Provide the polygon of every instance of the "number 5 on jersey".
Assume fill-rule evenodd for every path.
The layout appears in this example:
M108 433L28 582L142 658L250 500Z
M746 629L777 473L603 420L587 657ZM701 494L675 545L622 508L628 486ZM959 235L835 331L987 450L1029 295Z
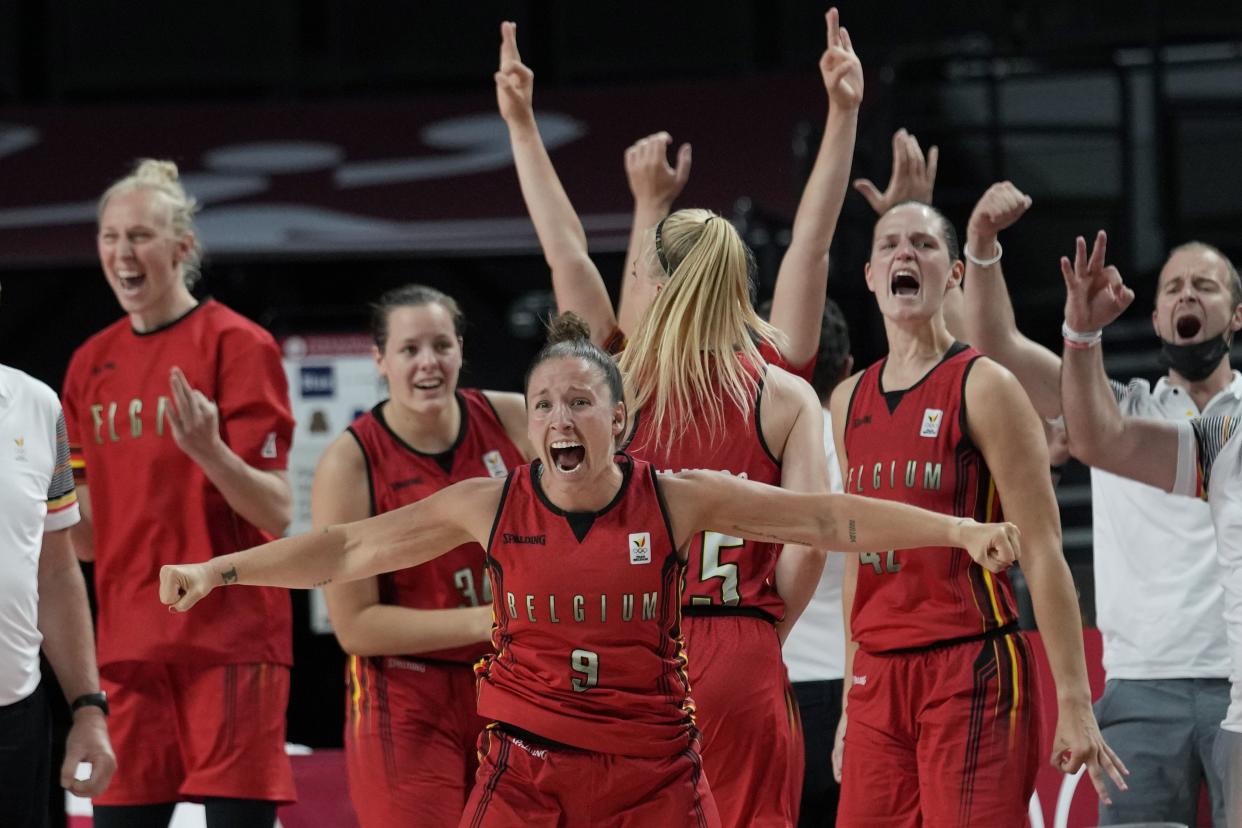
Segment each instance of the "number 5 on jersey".
M738 586L738 565L734 563L721 563L720 554L722 549L736 548L744 545L744 539L709 531L703 533L700 574L700 581L705 582L712 579L720 579L721 596L719 603L726 606L736 606L741 602ZM710 596L691 596L691 605L711 605L717 603Z

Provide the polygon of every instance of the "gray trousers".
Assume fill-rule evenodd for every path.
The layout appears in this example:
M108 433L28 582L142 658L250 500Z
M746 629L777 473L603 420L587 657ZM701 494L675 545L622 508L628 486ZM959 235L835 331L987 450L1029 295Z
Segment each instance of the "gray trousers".
M1230 828L1242 828L1242 733L1221 729L1218 733L1214 750L1214 765L1219 776L1225 780L1224 796L1227 819L1226 823L1217 822L1217 825L1225 824Z
M1230 685L1228 679L1161 679L1157 680L1110 680L1094 709L1105 739L1130 770L1127 792L1118 791L1107 778L1113 805L1100 804L1099 823L1104 826L1149 821L1169 821L1196 825L1201 782L1206 779L1212 805L1214 826L1225 826L1224 786L1219 764L1213 762L1213 749L1230 700Z

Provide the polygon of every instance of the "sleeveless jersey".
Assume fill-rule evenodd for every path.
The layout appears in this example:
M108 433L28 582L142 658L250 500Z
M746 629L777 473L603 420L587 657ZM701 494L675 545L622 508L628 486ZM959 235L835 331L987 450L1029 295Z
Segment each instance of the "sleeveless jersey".
M478 664L478 714L551 740L590 751L649 757L673 756L687 749L693 736L693 712L680 629L680 587L684 576L652 465L619 454L624 480L614 500L598 513L566 513L549 502L539 483L540 463L516 468L507 479L486 554L495 598L494 653Z
M880 381L884 360L870 366L859 380L850 401L844 437L849 466L844 483L848 493L906 503L940 513L968 517L982 522L1001 520L1000 502L989 470L967 432L964 390L967 377L980 352L956 342L937 366L907 390L884 392ZM861 556L851 619L851 633L862 649L873 652L919 647L981 635L1016 622L1016 607L1007 576L992 574L976 564L964 549L930 547Z
M394 433L384 419L381 403L354 421L348 429L361 448L366 463L372 515L381 514L422 499L458 481L479 477L505 477L509 470L526 461L510 439L491 404L480 390L460 389L456 396L461 413L461 426L455 445L439 455L419 452ZM484 555L480 545L469 542L426 564L378 576L381 603L421 609L440 609L491 603L490 586L483 573ZM485 643L467 647L417 654L418 659L472 663L490 649Z
M688 557L688 572L684 603L688 614L754 614L776 621L784 616L784 604L774 585L774 569L782 545L756 542L709 531L693 538ZM653 429L641 410L637 411L626 451L651 463L662 472L678 472L689 469L705 469L725 472L757 482L780 486L781 467L763 439L760 426L762 385L762 375L751 412L742 412L730 400L722 398L723 429L714 437L704 424L697 433L691 426L671 446L667 434L661 436L658 448Z

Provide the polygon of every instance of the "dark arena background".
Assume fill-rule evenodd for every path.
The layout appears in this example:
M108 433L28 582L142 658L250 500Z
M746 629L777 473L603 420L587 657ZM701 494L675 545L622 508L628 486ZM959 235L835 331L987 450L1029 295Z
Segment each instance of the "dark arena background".
M536 112L553 161L587 229L591 251L615 295L623 273L631 206L621 155L630 142L661 129L694 146L693 174L676 206L706 206L732 219L757 254L760 299L769 297L801 188L817 149L827 104L817 62L824 45L823 3L788 0L721 2L444 2L285 0L136 4L105 0L0 0L0 360L59 388L71 353L85 338L122 315L100 271L94 248L95 199L139 157L173 158L203 209L198 221L208 257L196 295L215 297L283 337L366 332L367 303L388 288L414 280L456 296L466 313L464 385L517 391L552 304L548 273L521 198L493 87L500 20L517 20L523 60L536 71ZM1236 260L1242 250L1242 4L1203 0L1116 2L843 2L838 5L864 67L865 87L853 174L883 185L889 175L891 134L901 126L941 149L935 200L963 233L972 205L992 182L1010 179L1034 198L1034 207L1004 238L1006 275L1022 331L1058 352L1064 288L1056 261L1079 235L1108 230L1110 256L1139 294L1124 320L1108 330L1107 368L1119 377L1160 375L1150 319L1153 280L1170 246L1191 239L1210 241ZM313 632L308 594L297 591L289 740L321 749L341 746L343 658L332 635ZM874 216L859 194L850 190L836 236L828 289L848 318L857 366L882 354L884 329L862 277ZM1071 463L1059 488L1065 547L1088 626L1093 620L1089 483L1085 469Z

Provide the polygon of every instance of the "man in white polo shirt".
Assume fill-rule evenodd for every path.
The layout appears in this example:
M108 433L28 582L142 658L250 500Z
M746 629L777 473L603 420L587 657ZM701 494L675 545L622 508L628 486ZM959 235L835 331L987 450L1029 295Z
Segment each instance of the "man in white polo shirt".
M116 765L106 729L107 701L99 691L92 630L84 581L67 530L79 520L63 416L57 396L44 384L15 369L0 364L0 493L0 615L0 825L10 828L46 826L51 733L48 705L41 683L39 653L41 645L74 711L60 775L61 785L82 797L96 796L106 787ZM87 780L74 780L79 762L90 762L93 771Z
M1227 632L1232 663L1232 698L1214 741L1213 761L1224 784L1228 827L1242 828L1242 437L1238 437L1242 405L1235 405L1232 411L1189 421L1169 422L1121 415L1103 370L1101 329L1118 317L1134 298L1115 268L1105 265L1103 233L1099 234L1091 258L1086 257L1085 243L1079 239L1074 263L1063 260L1062 268L1067 287L1061 393L1072 453L1088 464L1176 494L1207 498L1216 538L1216 576L1224 591L1224 611L1219 623ZM1225 304L1233 306L1223 335L1227 345L1242 326L1242 294L1236 272L1231 275L1235 288ZM1202 307L1185 310L1202 313L1210 322L1217 299L1208 299Z
M1223 595L1215 561L1215 539L1207 506L1109 473L1107 467L1092 469L1093 546L1097 624L1102 635L1107 684L1095 710L1104 736L1130 769L1129 791L1100 808L1101 825L1160 820L1196 824L1199 785L1206 778L1217 823L1223 819L1222 783L1211 760L1211 748L1229 700L1229 650L1222 622ZM1152 320L1168 371L1153 387L1143 380L1111 384L1115 404L1126 414L1175 421L1230 412L1242 404L1242 376L1230 369L1227 344L1232 335L1229 321L1240 300L1237 273L1228 259L1210 245L1191 243L1175 248L1160 271ZM1018 332L1002 275L998 233L1018 221L1032 201L1008 181L989 188L973 211L967 230L964 316L969 342L1016 374L1040 414L1049 419L1061 414L1060 358Z

